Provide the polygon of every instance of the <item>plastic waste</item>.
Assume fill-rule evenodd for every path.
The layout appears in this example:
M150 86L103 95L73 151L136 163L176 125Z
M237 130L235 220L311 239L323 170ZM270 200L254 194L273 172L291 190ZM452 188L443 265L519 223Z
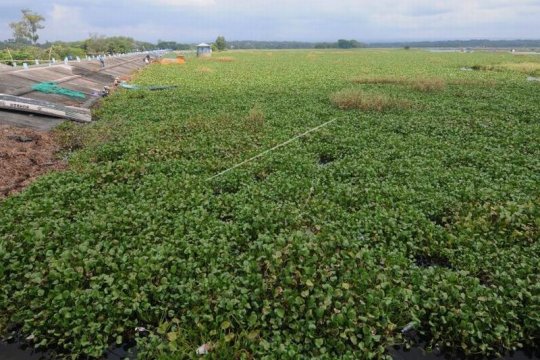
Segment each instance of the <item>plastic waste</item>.
M415 325L416 325L415 322L411 322L407 324L401 331L401 333L405 334L406 333L414 329Z
M132 85L125 82L121 82L119 85L121 88L131 90L148 90L152 91L161 90L165 90L170 89L177 88L177 86L161 86L157 85L153 86L146 86Z
M211 352L212 345L209 343L205 343L196 349L196 354L199 355L205 355L209 353L210 350Z

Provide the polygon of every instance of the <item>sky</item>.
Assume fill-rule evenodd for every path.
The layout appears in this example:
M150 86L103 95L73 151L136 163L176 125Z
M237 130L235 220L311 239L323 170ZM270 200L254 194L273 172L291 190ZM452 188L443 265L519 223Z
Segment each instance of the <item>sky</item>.
M45 28L39 31L40 41L70 41L86 39L90 33L109 36L120 35L146 41L166 40L189 43L214 40L218 35L223 35L228 40L265 40L334 41L341 38L370 42L483 39L540 39L540 0L0 0L0 40L11 38L10 22L19 20L21 8L28 8L45 16Z

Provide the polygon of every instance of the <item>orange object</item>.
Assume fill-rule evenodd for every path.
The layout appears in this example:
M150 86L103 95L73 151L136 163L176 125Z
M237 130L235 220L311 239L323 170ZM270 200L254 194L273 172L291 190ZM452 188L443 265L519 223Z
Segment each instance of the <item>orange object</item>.
M186 61L184 56L178 56L174 59L168 58L163 58L159 60L159 63L162 64L185 64Z

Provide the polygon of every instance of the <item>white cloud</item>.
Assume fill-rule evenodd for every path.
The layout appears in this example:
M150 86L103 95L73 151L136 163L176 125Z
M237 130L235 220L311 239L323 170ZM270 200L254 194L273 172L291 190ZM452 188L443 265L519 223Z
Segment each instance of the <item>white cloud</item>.
M45 29L39 32L42 40L72 40L84 38L91 32L107 35L124 35L152 41L159 38L186 42L209 41L219 34L225 35L228 39L289 40L328 41L341 37L354 38L363 41L486 38L540 38L538 23L540 16L540 0L326 0L90 0L0 0L0 40L11 36L8 23L19 18L21 8L28 7L46 16Z
M142 1L154 5L162 5L176 7L204 7L213 5L217 4L215 0L152 0L148 1Z
M46 20L44 24L46 28L39 33L42 40L54 41L59 39L74 40L87 38L90 32L94 32L95 29L87 22L83 13L83 9L79 7L62 5L54 3L50 11L45 16Z

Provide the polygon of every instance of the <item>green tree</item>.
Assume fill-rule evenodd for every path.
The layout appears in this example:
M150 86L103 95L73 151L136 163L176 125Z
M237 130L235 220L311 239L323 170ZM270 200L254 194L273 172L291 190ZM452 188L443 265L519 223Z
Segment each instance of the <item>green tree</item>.
M115 36L107 38L107 52L112 53L125 53L134 50L136 46L134 39L129 37L119 36Z
M157 47L161 49L181 50L188 50L192 47L188 44L186 44L178 43L174 41L166 41L158 40Z
M217 50L222 51L224 51L226 48L227 44L225 38L222 36L218 36L215 42L215 43Z
M366 47L366 45L356 40L350 40L350 45L351 43L352 48L362 48Z
M366 46L356 40L351 40L339 39L337 43L337 47L342 49L361 48Z
M36 45L38 38L37 30L45 28L41 23L46 20L44 17L28 9L21 10L22 14L22 19L19 21L10 23L9 25L13 32L14 37L16 41L29 41Z
M95 33L91 33L89 38L85 40L82 46L88 54L116 53L124 53L132 51L139 47L137 43L133 38L121 36L107 37Z
M105 37L105 36L97 34L98 33L91 33L89 38L84 41L83 46L83 47L88 54L101 54L107 51L107 41Z

